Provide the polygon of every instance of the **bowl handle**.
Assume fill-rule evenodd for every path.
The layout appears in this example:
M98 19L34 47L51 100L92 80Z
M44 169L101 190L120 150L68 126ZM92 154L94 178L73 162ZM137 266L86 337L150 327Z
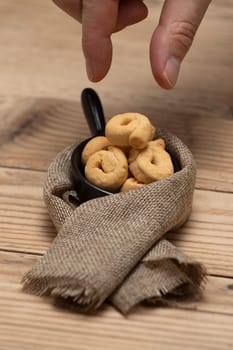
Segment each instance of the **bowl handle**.
M89 88L85 88L82 92L81 96L81 100L84 113L89 127L93 135L96 136L104 135L105 131L105 119L103 110L102 105L100 99L97 94L93 89Z

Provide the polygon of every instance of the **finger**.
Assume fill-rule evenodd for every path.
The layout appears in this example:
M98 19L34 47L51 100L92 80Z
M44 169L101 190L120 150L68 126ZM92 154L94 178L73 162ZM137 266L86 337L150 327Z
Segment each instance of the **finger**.
M116 0L101 0L101 7L98 0L83 0L83 13L82 17L83 27L83 50L86 60L87 73L90 80L94 82L101 80L107 73L110 67L112 59L112 49L111 34L113 33L116 26L118 13L118 8L119 2Z
M141 21L147 17L148 11L146 5L142 1L144 0L121 0L119 7L117 25L114 31L118 31L129 25L131 25ZM82 22L82 0L52 0L57 6L74 18L80 22Z
M168 89L173 88L176 83L182 61L191 46L198 27L206 11L211 0L166 0L161 15L159 24L153 34L150 47L150 56L153 75L161 87Z
M124 28L129 25L134 24L142 20L146 17L148 12L146 7L141 0L105 0L101 2L101 7L98 0L83 0L83 7L81 0L53 0L55 4L67 13L80 22L83 20L83 50L86 58L87 72L90 80L95 81L101 80L106 74L110 68L112 57L112 53L111 34Z
M79 21L80 23L82 20L82 1L80 0L52 0L55 4L72 17Z
M128 26L139 22L146 18L148 14L148 10L146 6L142 1L143 0L121 0L119 6L117 24L115 30L113 31L119 31Z

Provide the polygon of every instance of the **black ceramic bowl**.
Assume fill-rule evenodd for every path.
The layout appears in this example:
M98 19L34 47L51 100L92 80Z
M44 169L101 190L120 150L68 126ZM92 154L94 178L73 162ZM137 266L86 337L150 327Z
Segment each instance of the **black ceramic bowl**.
M89 88L87 88L82 91L81 98L82 105L86 119L93 136L85 140L78 145L74 150L71 157L71 178L78 196L81 202L84 202L94 198L105 196L114 193L100 188L91 183L85 178L84 169L81 159L83 150L86 144L93 138L97 136L103 136L105 131L105 119L101 102L98 96L95 91ZM171 156L175 172L180 170L179 164L175 158Z

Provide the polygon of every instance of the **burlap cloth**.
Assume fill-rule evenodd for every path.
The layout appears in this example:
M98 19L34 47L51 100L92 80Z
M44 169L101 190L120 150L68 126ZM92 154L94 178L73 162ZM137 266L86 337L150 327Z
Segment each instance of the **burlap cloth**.
M142 189L107 196L91 200L82 204L79 203L70 178L70 158L74 147L69 147L59 154L49 167L47 179L44 188L44 197L49 213L58 233L47 253L33 265L30 271L25 274L23 281L25 290L36 295L51 295L61 301L84 311L97 309L107 299L118 309L125 314L133 306L141 301L170 303L177 299L182 300L188 297L196 298L200 295L201 285L204 275L204 267L185 255L163 237L169 230L180 227L187 219L191 210L195 179L195 164L191 152L177 137L162 130L158 130L157 136L165 139L168 151L180 162L181 170L166 179L146 185Z

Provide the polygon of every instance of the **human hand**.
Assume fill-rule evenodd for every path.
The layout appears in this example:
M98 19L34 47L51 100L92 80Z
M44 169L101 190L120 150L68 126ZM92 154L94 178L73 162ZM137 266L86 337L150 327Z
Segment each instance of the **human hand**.
M148 11L146 6L142 0L53 0L58 6L81 23L83 28L82 43L83 50L86 60L86 67L88 76L91 81L96 82L104 78L110 68L112 59L112 48L111 35L116 32L128 26L141 21L147 17ZM175 86L178 76L181 64L185 56L192 44L195 34L211 0L165 0L159 23L152 36L150 47L150 58L152 70L154 77L160 86L166 89L170 89Z

